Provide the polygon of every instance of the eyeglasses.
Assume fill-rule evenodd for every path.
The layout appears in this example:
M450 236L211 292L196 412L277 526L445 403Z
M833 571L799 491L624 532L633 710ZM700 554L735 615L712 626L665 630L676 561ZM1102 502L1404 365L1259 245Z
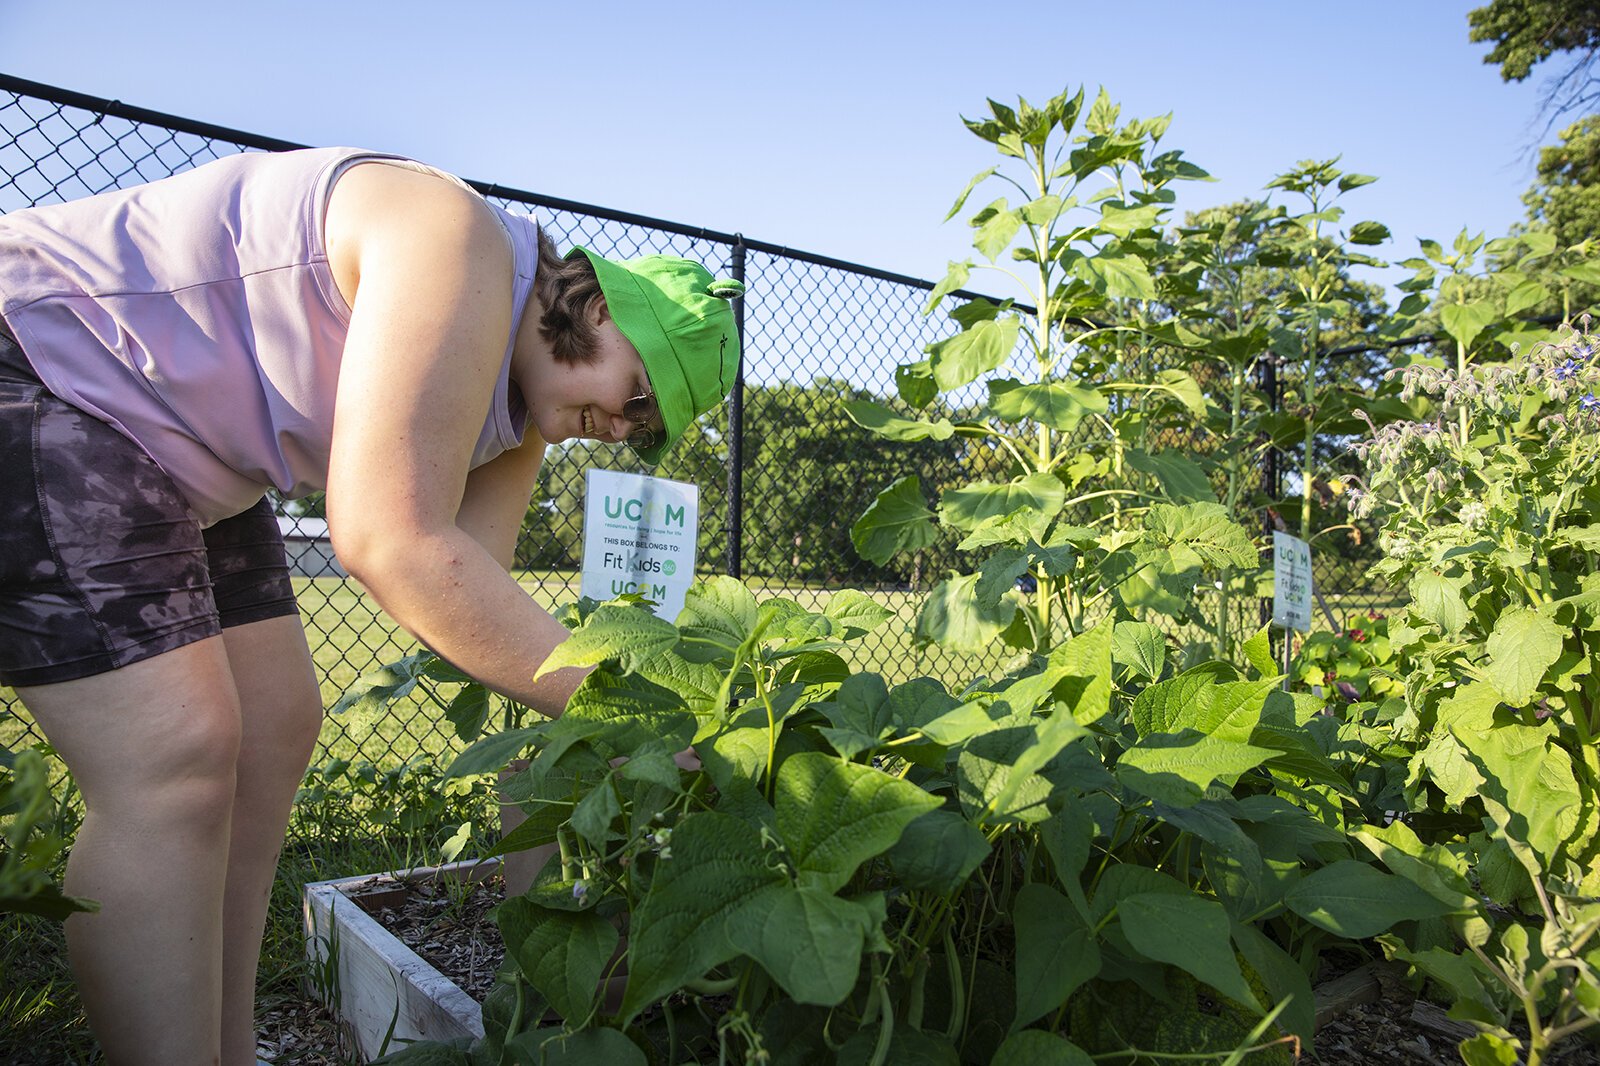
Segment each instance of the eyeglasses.
M653 447L658 441L658 432L649 424L659 417L659 410L653 390L625 401L623 408L623 415L638 427L625 438L627 443L636 450L645 450Z

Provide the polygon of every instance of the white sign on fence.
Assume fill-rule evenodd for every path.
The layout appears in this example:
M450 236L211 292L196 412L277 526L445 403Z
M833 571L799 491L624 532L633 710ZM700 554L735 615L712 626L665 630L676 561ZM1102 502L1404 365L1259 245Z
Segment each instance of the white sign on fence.
M1304 632L1310 632L1313 594L1313 580L1310 547L1306 541L1283 532L1274 531L1274 554L1275 588L1273 621L1284 628Z
M695 572L698 520L698 486L641 475L590 469L586 478L583 564L580 593L602 601L627 593L636 593L655 602L654 613L671 621L681 611Z

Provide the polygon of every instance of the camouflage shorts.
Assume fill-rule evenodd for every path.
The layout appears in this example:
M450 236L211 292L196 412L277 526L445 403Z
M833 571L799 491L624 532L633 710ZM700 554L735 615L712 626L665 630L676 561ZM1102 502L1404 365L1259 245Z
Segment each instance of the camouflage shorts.
M104 422L57 398L42 385L18 346L0 326L0 685L45 685L103 673L219 633L223 628L296 612L281 534L268 502L203 530L189 513L174 483L140 448Z

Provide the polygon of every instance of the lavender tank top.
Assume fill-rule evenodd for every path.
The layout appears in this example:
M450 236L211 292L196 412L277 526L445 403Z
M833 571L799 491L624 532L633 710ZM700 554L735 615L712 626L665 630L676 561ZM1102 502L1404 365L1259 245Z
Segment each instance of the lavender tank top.
M291 498L326 487L336 392L350 312L333 280L324 243L324 213L333 184L347 167L374 159L438 174L409 160L349 147L232 156L158 182L79 200L0 215L0 314L46 386L59 397L109 423L144 449L175 482L198 521L206 526L250 508L270 487ZM537 260L537 230L531 219L491 206L508 234L514 255L513 316L505 352L471 464L476 467L523 442L527 407L509 376L513 340L531 292Z

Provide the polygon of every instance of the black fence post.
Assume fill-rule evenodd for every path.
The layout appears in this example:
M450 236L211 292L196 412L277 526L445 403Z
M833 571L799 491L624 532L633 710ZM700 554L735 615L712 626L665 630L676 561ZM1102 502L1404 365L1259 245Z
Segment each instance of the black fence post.
M727 569L729 576L742 578L742 494L743 448L743 397L746 336L744 322L744 301L742 297L732 302L740 348L740 357L732 391L728 401L729 444L728 448L726 537L727 543ZM735 234L731 257L731 269L734 280L744 284L746 248L741 234Z

